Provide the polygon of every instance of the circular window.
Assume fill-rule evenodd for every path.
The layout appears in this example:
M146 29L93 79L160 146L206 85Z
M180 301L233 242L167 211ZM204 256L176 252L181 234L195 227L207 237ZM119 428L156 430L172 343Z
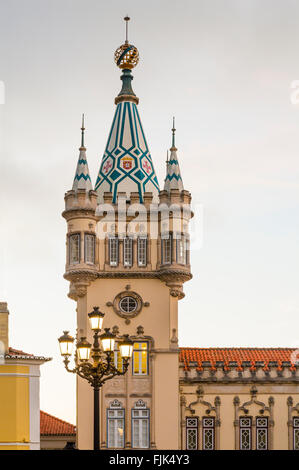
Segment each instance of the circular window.
M126 296L121 299L119 303L120 310L124 313L131 313L137 310L138 304L136 300L132 297L130 296Z
M143 301L140 295L135 292L128 290L121 292L114 298L113 305L114 312L121 317L126 319L126 322L130 322L130 318L136 317L140 312L143 306Z

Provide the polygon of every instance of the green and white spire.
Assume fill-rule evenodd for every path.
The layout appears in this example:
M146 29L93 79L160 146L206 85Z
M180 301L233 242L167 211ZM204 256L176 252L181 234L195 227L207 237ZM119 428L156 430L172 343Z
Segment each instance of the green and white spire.
M182 179L178 160L177 155L177 149L175 145L175 120L173 117L172 140L172 145L170 149L170 158L167 157L167 166L165 182L164 186L164 190L168 191L168 192L172 189L179 189L181 192L184 188Z
M84 143L84 133L85 129L84 124L84 113L82 117L81 138L81 145L79 149L80 152L73 184L72 191L76 191L79 189L84 189L87 191L93 190L87 160L86 153L86 149Z
M118 192L124 192L129 199L130 192L138 192L140 202L143 202L143 198L144 192L153 192L153 201L158 201L159 185L145 136L137 107L139 100L132 89L131 83L133 78L131 71L138 63L139 59L139 54L137 48L128 42L127 27L130 18L126 17L126 41L116 51L114 56L116 64L123 72L121 77L122 83L122 88L119 94L115 99L116 109L104 154L101 163L95 188L98 194L98 202L102 203L104 192L112 192L113 196L113 202L116 202Z

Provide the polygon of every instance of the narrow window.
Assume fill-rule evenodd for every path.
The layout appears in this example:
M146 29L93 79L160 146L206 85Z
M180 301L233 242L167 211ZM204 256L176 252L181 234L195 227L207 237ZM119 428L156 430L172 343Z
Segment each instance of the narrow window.
M197 450L198 448L198 419L199 418L196 417L192 418L186 418L186 444L187 450Z
M177 250L176 251L176 255L177 263L180 264L186 264L186 254L185 250L186 246L185 243L185 239L181 237L176 239L176 246Z
M202 421L202 431L203 447L202 445L203 450L214 450L215 448L215 418L213 417L204 417Z
M132 261L133 255L132 253L133 241L131 237L128 237L124 238L124 262L123 260L124 266L132 266Z
M69 264L71 264L71 265L80 263L80 234L73 234L69 236Z
M162 264L171 264L172 260L172 238L170 233L167 237L161 239L162 253Z
M240 420L240 450L251 450L252 442L252 422L251 417L241 417Z
M185 237L184 236L185 250L185 261L186 265L189 265L190 263L190 242L189 238Z
M133 357L133 375L147 375L148 373L148 343L146 342L136 342L135 344L134 342Z
M85 263L92 264L96 263L95 262L95 235L91 234L85 234Z
M137 250L138 266L142 267L147 265L147 238L145 237L139 237L138 239Z
M293 420L293 449L295 450L299 450L299 419L298 417L294 417Z
M124 444L125 414L125 409L107 409L107 434L108 432L107 440L108 448L124 448Z
M115 341L115 346L113 356L114 364L115 368L119 370L119 372L123 372L123 361L118 347L118 343L116 342Z
M118 245L118 238L116 237L110 237L109 240L109 258L110 266L117 266L118 264L118 250L119 252Z
M132 409L132 448L149 448L149 409Z
M257 417L256 420L256 449L259 450L268 450L268 418L266 417Z

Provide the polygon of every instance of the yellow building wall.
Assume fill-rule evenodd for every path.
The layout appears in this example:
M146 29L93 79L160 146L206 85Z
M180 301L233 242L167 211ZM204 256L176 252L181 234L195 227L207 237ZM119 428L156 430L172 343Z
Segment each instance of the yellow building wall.
M29 395L29 377L14 375L5 375L8 374L29 374L29 366L0 365L0 414L1 418L0 431L0 443L16 443L29 442L30 438ZM11 448L15 449L20 448L24 450L29 446L11 446L0 446L2 450Z

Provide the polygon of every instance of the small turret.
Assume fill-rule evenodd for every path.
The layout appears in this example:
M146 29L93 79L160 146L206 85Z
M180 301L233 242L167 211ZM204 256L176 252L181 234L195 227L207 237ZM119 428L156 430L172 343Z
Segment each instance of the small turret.
M86 155L86 149L84 143L84 133L85 129L84 124L84 113L82 116L81 139L81 145L79 149L80 152L77 166L73 184L72 191L76 191L79 189L85 189L87 192L93 189L90 176L89 171Z
M164 186L164 190L169 193L171 189L177 189L181 192L184 188L177 156L177 149L175 145L175 120L173 117L172 140L172 145L170 149L170 160L167 156L167 165L165 182Z
M65 278L71 282L69 296L75 299L85 294L86 288L93 277L97 262L96 241L96 224L99 218L96 216L97 198L97 194L93 189L90 177L86 156L86 150L84 142L84 116L83 114L81 132L82 132L81 139L80 153L75 176L72 189L65 194L65 209L62 215L66 220L68 225L66 245L66 269Z

